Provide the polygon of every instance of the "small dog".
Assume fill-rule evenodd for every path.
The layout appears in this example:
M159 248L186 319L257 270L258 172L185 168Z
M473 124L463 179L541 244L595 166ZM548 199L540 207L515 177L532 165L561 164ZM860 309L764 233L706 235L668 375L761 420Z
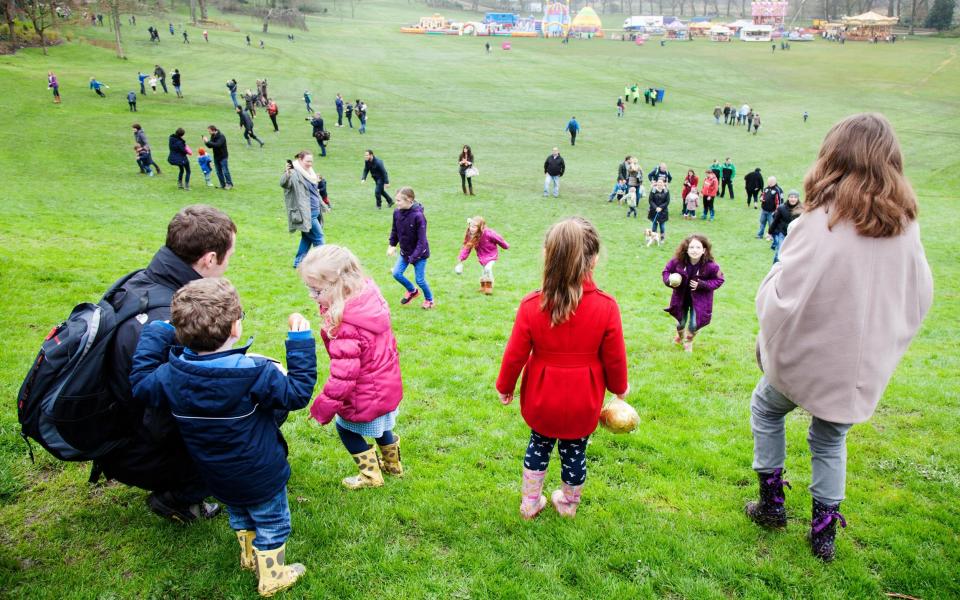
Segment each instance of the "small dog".
M655 232L648 228L649 229L645 229L644 236L645 236L646 246L649 247L655 242L658 246L658 247L662 245L661 237L659 233Z

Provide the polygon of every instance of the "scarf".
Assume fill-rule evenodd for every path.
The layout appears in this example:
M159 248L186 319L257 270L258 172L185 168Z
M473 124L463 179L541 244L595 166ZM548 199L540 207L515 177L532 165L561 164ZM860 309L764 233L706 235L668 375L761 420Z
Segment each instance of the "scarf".
M297 160L292 161L292 163L294 168L302 177L310 182L315 185L317 185L319 181L319 176L317 175L312 167L308 170L304 169L298 158Z

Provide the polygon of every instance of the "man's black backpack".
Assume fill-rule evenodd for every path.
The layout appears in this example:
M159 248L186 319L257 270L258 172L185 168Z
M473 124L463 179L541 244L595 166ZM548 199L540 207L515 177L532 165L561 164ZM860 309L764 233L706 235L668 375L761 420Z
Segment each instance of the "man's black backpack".
M127 320L162 305L151 305L147 296L126 295L118 311L109 301L130 279L142 271L134 271L114 283L97 304L83 303L76 306L67 320L54 327L43 341L41 348L18 393L17 406L22 438L28 442L31 437L58 459L68 461L84 461L96 459L123 443L130 432L122 432L123 407L110 391L108 372L115 334L121 324Z

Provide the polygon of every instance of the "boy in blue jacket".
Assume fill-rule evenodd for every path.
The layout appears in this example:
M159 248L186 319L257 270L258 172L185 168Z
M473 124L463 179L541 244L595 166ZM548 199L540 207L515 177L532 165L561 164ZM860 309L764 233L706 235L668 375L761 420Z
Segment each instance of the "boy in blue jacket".
M205 180L205 182L208 187L212 187L213 185L211 178L211 174L213 169L212 164L212 158L206 152L204 148L199 148L198 153L198 163Z
M258 592L265 597L292 586L306 571L302 564L285 565L285 544L290 532L290 516L286 488L290 473L286 443L277 425L285 418L285 411L301 409L309 403L316 381L315 343L307 320L298 313L290 314L287 347L288 374L266 358L246 356L250 343L238 348L232 348L242 335L243 310L235 287L224 278L206 278L189 282L172 297L170 322L154 321L144 328L135 353L130 377L135 399L150 406L170 408L186 447L213 495L227 506L230 525L235 531L241 547L240 567L259 573Z

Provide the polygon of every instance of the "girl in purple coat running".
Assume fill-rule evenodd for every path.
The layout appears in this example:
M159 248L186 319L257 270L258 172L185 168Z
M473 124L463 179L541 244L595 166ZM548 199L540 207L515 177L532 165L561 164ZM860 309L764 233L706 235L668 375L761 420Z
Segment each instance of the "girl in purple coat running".
M458 263L454 270L458 275L463 273L463 263L469 256L471 251L475 250L479 262L482 267L482 273L480 279L480 292L488 295L492 294L493 286L493 267L499 257L499 248L509 249L509 245L496 231L487 227L483 216L477 216L467 220L467 227L462 248L458 258Z
M662 273L663 283L673 289L670 305L664 310L677 320L676 334L673 343L683 345L685 351L692 352L694 338L698 331L710 323L712 314L714 291L723 284L724 278L719 266L713 259L711 243L704 235L692 234L682 241L673 257L666 265Z

